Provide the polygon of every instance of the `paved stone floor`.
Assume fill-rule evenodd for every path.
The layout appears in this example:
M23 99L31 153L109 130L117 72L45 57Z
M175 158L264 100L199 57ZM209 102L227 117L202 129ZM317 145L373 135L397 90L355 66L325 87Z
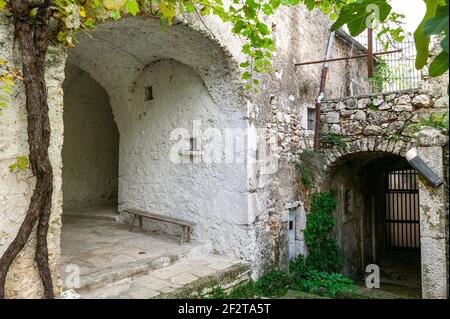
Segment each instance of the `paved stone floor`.
M136 276L131 276L96 289L90 290L85 292L81 292L82 298L103 298L128 299L169 298L186 297L189 292L194 291L212 286L219 280L225 278L239 281L239 277L243 277L248 278L248 273L246 265L236 260L224 257L214 256L198 256L183 260L166 267L158 269ZM224 280L222 283L227 284Z
M381 279L381 285L388 287L385 289L397 293L403 293L412 297L420 298L421 294L421 279L420 256L420 251L405 251L400 250L396 251L389 251L380 263Z
M70 289L73 283L72 276L74 267L78 267L80 271L80 282L79 288L75 290L85 298L150 298L176 291L203 278L216 275L227 270L232 271L244 265L240 261L224 257L207 255L202 244L194 241L180 245L178 239L152 233L145 233L135 230L131 231L128 225L116 224L114 211L103 208L98 210L91 210L92 216L86 215L87 211L73 211L63 216L62 241L62 276L65 289Z

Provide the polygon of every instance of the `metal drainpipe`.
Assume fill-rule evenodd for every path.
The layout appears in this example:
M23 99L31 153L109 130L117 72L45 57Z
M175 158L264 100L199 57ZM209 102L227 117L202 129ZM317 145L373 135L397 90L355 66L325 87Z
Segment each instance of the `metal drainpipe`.
M320 133L321 129L320 126L320 122L321 102L324 96L324 92L325 86L328 70L328 62L326 61L323 65L322 69L319 94L316 99L315 109L316 111L315 134L314 139L314 149L317 153L320 149ZM331 49L333 44L335 32L333 30L329 35L327 45L326 52L324 60L329 60L331 55Z

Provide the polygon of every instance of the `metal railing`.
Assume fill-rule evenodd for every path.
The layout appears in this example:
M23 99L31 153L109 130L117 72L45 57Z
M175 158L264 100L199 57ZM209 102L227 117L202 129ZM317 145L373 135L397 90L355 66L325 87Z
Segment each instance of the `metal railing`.
M391 44L388 48L384 47L380 42L374 39L373 48L375 53L376 52L388 51L401 49L401 52L390 53L382 56L377 57L378 63L378 69L383 68L382 64L385 64L387 68L383 74L384 82L383 80L379 91L386 92L418 88L422 78L421 75L421 71L415 68L416 51L413 38L408 36L404 40L403 42ZM367 34L362 34L354 38L360 43L367 48Z

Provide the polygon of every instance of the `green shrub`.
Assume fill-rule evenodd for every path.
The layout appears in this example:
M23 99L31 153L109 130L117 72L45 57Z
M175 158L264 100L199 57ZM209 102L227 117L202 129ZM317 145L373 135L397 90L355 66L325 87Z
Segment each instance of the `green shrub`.
M377 56L377 60L375 72L373 73L372 77L368 78L368 79L373 91L378 92L382 92L385 85L385 84L389 84L394 82L396 79L396 77L394 77L394 74L388 64L385 60Z
M207 298L210 299L223 299L227 296L226 292L219 286L215 286L209 294Z
M301 182L305 188L310 189L313 187L313 181L317 180L318 176L322 170L323 165L321 155L311 150L304 150L299 156L299 160L295 163L295 167L297 171L297 174Z
M310 211L308 214L306 222L306 228L304 234L305 238L305 242L308 248L309 254L306 260L306 264L316 270L326 272L340 272L344 259L340 248L332 233L335 223L332 213L335 210L337 203L333 195L327 192L312 195L313 197Z
M289 265L289 273L292 282L296 282L306 277L306 274L312 269L306 261L306 259L303 255L299 255L296 259L292 260Z
M290 280L289 275L285 272L274 269L269 272L258 278L254 284L256 295L270 297L279 296L286 293Z
M332 297L340 293L351 292L355 291L352 280L338 273L341 269L343 261L343 256L340 248L332 233L335 223L331 213L336 209L337 203L333 195L327 192L313 194L310 211L307 218L305 234L305 241L308 247L309 255L305 257L301 255L289 263L289 271L283 271L275 268L261 276L255 281L250 281L236 286L229 293L225 293L219 288L213 290L209 298L231 298L235 299L244 298L273 297L281 296L286 293L288 289L298 290L309 293Z
M251 299L255 297L256 295L255 289L253 280L248 282L244 283L238 285L234 287L233 288L226 297L230 299Z
M316 294L324 296L329 296L333 297L341 293L352 293L356 292L356 290L352 280L339 273L329 273L310 270L305 277L294 284L294 287L299 290L309 293Z

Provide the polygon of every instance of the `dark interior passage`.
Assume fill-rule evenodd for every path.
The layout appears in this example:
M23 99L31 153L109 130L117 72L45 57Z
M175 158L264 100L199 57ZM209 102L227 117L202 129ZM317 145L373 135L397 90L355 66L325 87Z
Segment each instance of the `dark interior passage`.
M86 72L70 64L66 68L66 79L64 83L64 141L62 153L63 169L63 194L65 211L90 206L117 206L118 181L119 134L112 112L107 92Z
M356 279L362 280L367 265L374 264L380 266L381 283L401 286L420 291L420 242L418 176L404 158L393 154L381 152L362 152L343 157L330 173L329 184L330 189L338 199L339 205L335 212L336 224L336 235L343 250L346 259L344 272Z

